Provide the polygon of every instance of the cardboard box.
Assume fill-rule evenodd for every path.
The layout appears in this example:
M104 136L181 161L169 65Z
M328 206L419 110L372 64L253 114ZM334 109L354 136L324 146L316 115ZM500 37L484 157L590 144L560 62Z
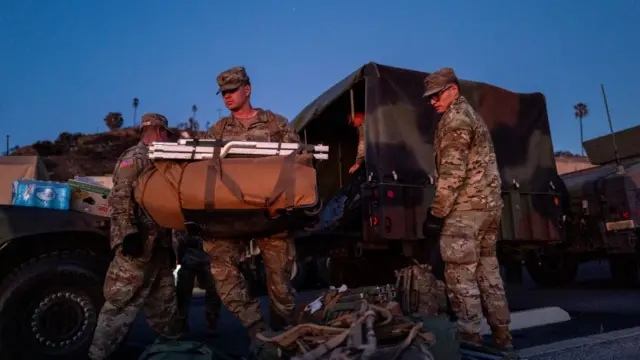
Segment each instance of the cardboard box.
M83 176L85 177L76 176L75 175L74 180L81 182L88 183L97 183L109 189L113 188L112 175L106 175L104 176Z
M82 182L78 179L70 180L67 182L71 188L71 193L70 210L82 212L104 217L109 217L110 213L107 198L111 190L95 183Z

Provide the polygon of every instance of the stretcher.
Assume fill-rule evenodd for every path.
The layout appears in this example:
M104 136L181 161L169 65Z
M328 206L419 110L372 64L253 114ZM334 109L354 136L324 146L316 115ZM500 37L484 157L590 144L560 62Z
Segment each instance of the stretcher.
M216 148L220 148L220 157L224 158L228 156L265 156L288 155L295 151L303 150L313 155L316 160L328 160L329 147L325 145L308 145L296 143L286 143L243 141L227 141L191 139L181 139L177 142L153 142L149 148L149 156L151 159L182 160L198 160L209 159L213 157Z

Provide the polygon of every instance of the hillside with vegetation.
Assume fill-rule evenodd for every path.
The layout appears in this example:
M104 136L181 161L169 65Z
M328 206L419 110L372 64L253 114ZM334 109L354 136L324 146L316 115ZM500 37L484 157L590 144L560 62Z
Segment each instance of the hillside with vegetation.
M121 113L108 113L104 120L110 130L102 133L88 134L63 132L53 141L39 141L31 145L22 147L15 147L10 150L10 156L39 156L50 174L51 181L65 181L76 176L98 176L112 173L117 160L124 151L140 142L139 128L135 127L121 128L123 122ZM199 123L191 117L187 122L182 123L172 130L179 132L185 132L191 135L204 136L203 132L199 131Z

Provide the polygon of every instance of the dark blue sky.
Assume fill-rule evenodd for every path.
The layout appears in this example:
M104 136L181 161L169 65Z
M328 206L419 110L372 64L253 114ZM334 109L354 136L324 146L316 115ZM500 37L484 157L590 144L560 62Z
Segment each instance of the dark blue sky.
M243 0L232 1L210 0L109 0L1 0L0 7L0 119L2 136L10 133L13 144L25 145L41 139L55 139L60 132L93 132L106 130L103 119L108 111L122 111L126 124L132 124L131 98L140 98L139 114L150 111L164 113L174 125L188 118L193 103L199 107L198 119L203 123L217 119L217 109L225 107L215 94L217 73L234 65L245 65L253 82L253 105L269 108L291 118L328 87L368 61L427 71L451 65L461 78L487 82L518 92L541 92L546 95L555 148L579 152L579 125L573 114L573 105L580 101L588 104L591 115L585 119L585 139L602 135L609 131L599 84L605 84L615 130L637 125L640 93L640 2L631 0L529 1L322 0Z

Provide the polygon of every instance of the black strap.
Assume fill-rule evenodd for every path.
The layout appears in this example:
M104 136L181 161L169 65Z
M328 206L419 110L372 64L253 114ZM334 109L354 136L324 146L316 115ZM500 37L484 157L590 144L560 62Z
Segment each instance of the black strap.
M196 151L199 144L200 142L198 137L192 139L193 141L193 146L191 156L191 160L195 160Z
M216 170L220 171L222 177L221 157L220 159L221 150L221 146L215 146L212 158L208 164L205 179L205 210L213 210L215 207L215 191L217 178L216 174ZM226 128L227 118L222 120L221 129L216 138L218 145L222 145L223 134Z

